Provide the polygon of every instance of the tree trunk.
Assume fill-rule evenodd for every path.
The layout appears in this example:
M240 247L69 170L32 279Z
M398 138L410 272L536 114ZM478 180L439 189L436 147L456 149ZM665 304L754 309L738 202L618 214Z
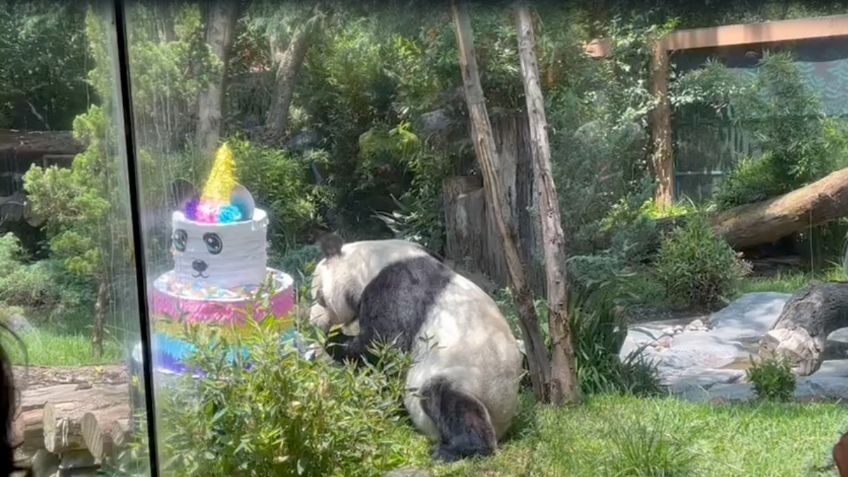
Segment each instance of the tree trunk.
M811 184L778 197L764 201L733 208L717 215L712 220L714 230L735 248L743 248L776 241L785 236L844 217L848 214L848 167L835 172Z
M110 295L110 287L108 278L103 277L100 282L95 306L95 316L92 339L93 353L95 357L101 357L103 353L103 339L105 327L106 315L106 311L109 305Z
M523 266L514 236L512 215L496 171L497 165L496 149L483 93L480 83L473 42L473 35L467 6L463 3L452 0L452 13L459 53L459 59L463 80L465 97L468 109L475 152L483 175L484 185L492 210L492 215L504 244L504 248L515 300L519 314L519 322L525 341L525 346L534 392L537 398L542 401L547 400L547 390L550 379L549 360L538 322L531 293L528 287Z
M275 74L275 86L271 104L266 116L266 136L265 141L271 144L279 144L285 136L288 128L289 110L298 76L311 43L311 22L307 21L307 24L296 29L287 47L283 49L278 36L274 35L271 39L272 53L276 67Z
M672 205L674 190L673 156L672 143L671 114L670 101L668 97L668 54L661 40L655 40L652 45L652 51L650 67L651 75L651 90L657 104L650 113L651 132L653 145L652 158L652 168L657 180L657 188L655 194L655 201L660 208L664 209Z
M567 307L567 280L565 267L566 247L555 185L553 179L545 110L535 49L535 40L530 10L525 2L519 1L516 7L516 26L518 34L518 47L531 136L531 152L536 165L537 190L539 195L539 211L542 223L543 245L549 314L549 329L552 345L552 354L550 384L550 400L557 405L580 402L580 389L576 374L573 342Z
M196 135L198 149L204 157L210 155L215 149L219 140L223 110L224 95L227 73L227 66L234 38L235 27L238 16L238 2L230 2L219 0L207 4L207 19L205 27L205 40L212 52L221 62L220 69L212 75L206 88L199 93L198 102L198 121Z

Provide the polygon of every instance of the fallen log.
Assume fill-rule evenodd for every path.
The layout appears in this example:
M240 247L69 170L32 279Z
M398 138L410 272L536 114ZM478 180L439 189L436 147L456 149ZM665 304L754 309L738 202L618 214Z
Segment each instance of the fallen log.
M40 408L20 412L17 416L14 422L14 442L19 445L19 450L25 455L30 456L43 447L44 438L43 435L43 410Z
M115 451L127 442L130 434L130 419L126 416L130 415L129 405L122 405L95 412L88 412L83 415L81 422L81 433L87 449L98 463L106 457L113 455Z
M820 368L826 341L829 334L838 329L848 327L848 283L829 283L809 286L795 293L785 305L780 315L770 331L760 340L758 353L761 359L776 355L789 360L795 373L804 376L812 374Z
M844 217L848 214L848 167L835 172L813 183L778 197L764 201L733 208L715 215L712 219L713 229L736 249L741 249L767 243L771 243L791 234Z
M130 415L128 390L125 385L97 385L75 390L64 395L56 395L44 405L43 418L44 447L47 451L58 454L74 450L87 449L87 444L83 434L82 418L88 413L95 413L95 420L108 419L129 419ZM98 428L110 428L113 426L98 422Z

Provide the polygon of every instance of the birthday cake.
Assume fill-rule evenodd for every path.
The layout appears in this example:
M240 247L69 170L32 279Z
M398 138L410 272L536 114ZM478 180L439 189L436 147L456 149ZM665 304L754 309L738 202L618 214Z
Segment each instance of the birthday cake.
M177 199L179 206L171 216L171 250L175 266L154 280L152 289L153 341L154 365L159 371L182 372L186 370L185 359L195 348L181 338L186 323L204 326L216 326L228 335L250 332L253 328L246 325L249 319L260 321L271 319L285 327L291 324L290 313L293 309L295 296L292 277L267 266L267 230L269 218L265 211L256 207L253 198L244 186L237 183L234 156L228 145L224 144L217 152L211 173L200 195L190 188Z

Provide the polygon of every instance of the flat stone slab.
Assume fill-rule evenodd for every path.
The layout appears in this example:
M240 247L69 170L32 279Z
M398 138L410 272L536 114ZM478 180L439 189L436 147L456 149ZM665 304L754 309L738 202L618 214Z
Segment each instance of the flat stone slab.
M757 341L768 332L777 320L785 304L790 298L791 294L765 292L763 293L752 293L744 295L710 317L708 324L712 325L711 334L724 341Z

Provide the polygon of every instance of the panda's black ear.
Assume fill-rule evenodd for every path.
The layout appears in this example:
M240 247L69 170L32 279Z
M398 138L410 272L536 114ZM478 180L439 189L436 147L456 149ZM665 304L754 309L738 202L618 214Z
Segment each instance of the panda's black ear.
M334 233L329 233L319 239L319 245L322 253L325 258L336 256L341 254L341 249L344 244L343 239L338 235Z

